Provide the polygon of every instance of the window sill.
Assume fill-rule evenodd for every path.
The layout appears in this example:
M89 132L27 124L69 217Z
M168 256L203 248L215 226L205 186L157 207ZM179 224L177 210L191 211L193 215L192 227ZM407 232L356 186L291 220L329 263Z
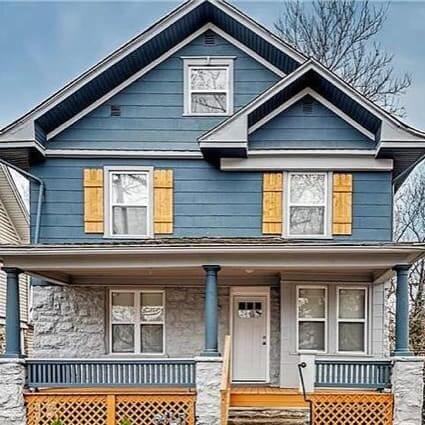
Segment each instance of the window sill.
M197 118L201 117L205 117L209 118L214 117L229 117L234 114L231 112L227 113L213 114L202 114L184 113L181 115L184 117L197 117Z

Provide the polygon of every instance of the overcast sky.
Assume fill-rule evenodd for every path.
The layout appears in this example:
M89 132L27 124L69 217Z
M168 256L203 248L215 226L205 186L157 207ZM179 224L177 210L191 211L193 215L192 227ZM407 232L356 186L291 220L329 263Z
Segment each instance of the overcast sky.
M110 2L6 2L0 1L0 128L14 120L129 39L137 34L178 4L174 1ZM396 67L400 72L407 71L413 76L413 84L404 99L408 114L406 121L413 126L425 129L425 2L396 1L391 3L387 24L379 38L388 51L394 53ZM253 0L249 1L235 1L236 6L270 28L282 8L282 1Z

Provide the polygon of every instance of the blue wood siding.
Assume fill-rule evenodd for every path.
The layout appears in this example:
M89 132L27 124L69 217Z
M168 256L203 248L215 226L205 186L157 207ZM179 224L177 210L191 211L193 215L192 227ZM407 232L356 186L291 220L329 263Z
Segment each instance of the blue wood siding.
M235 57L234 66L234 105L236 110L245 105L260 93L278 81L279 77L251 57L222 38L216 35L216 45L208 46L203 45L203 36L200 36L162 63L76 123L50 141L49 148L79 148L110 149L119 148L123 149L170 150L198 150L197 138L220 122L225 117L183 117L184 98L183 89L183 63L182 56L228 56ZM110 117L110 105L119 105L121 109L121 117Z
M301 148L312 149L373 149L376 144L350 125L344 120L338 116L328 108L317 101L313 99L313 108L312 112L303 112L303 101L302 99L275 117L249 136L249 149L297 149Z
M174 202L175 212L173 237L262 237L261 229L262 207L262 173L244 173L222 172L203 160L126 160L50 159L32 167L31 172L43 179L46 185L46 193L42 216L40 234L42 243L95 242L103 242L108 241L98 234L85 234L83 226L83 168L102 167L108 165L148 165L160 168L174 168ZM370 241L391 241L391 203L392 199L390 173L354 173L353 220L353 235L348 237L338 237L337 240ZM37 187L33 186L31 196L32 223L35 223Z

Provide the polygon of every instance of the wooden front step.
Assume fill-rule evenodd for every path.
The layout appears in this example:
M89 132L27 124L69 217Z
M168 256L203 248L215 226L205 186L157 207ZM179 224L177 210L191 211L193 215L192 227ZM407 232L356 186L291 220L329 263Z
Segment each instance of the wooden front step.
M266 387L250 387L233 387L231 392L230 405L233 408L245 407L262 408L309 408L308 404L304 400L302 394L301 394L294 390Z

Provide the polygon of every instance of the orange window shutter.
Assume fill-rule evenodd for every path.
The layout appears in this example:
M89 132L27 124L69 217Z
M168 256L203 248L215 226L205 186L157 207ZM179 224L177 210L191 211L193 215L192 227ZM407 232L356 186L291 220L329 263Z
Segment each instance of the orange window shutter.
M263 173L263 206L262 229L263 234L269 234L282 235L282 222L283 218L282 209L283 183L283 173Z
M104 185L103 169L84 169L84 179L83 183L84 187L84 225L85 233L104 233L104 220L103 183Z
M173 170L169 169L164 169L162 170L154 170L154 234L173 234Z
M333 173L333 235L352 235L352 230L352 174Z

